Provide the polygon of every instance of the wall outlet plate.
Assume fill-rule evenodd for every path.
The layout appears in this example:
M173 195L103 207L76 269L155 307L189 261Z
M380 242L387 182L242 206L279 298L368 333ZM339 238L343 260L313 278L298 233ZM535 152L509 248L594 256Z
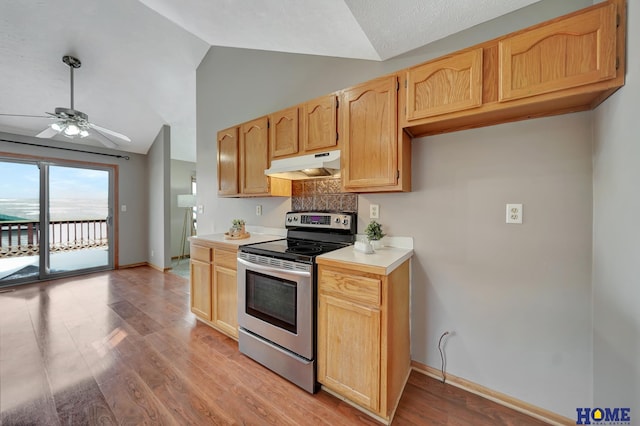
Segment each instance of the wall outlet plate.
M506 224L523 224L523 204L506 204Z
M379 217L379 205L377 204L370 204L370 218L373 219L378 219Z

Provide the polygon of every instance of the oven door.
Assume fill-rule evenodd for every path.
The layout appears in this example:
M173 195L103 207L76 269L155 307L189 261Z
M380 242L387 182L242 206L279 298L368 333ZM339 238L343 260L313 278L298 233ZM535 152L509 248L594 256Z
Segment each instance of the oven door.
M286 264L290 267L293 262L270 259L269 265L255 263L238 257L238 323L241 328L272 342L298 355L310 360L314 359L313 334L314 306L312 265L298 264L300 268L291 270L271 265Z

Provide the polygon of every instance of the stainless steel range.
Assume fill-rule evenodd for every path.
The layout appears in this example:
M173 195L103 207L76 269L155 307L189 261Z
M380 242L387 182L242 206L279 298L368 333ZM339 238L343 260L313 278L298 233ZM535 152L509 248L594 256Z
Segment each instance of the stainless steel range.
M238 254L238 303L239 349L243 353L311 393L316 392L316 297L317 289L315 256L353 244L356 236L356 213L292 212L286 214L287 239L240 246Z

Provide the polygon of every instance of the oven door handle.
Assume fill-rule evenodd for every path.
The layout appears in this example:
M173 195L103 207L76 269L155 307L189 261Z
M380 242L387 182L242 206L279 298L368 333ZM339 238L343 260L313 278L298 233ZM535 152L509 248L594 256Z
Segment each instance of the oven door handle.
M310 277L312 272L298 271L286 269L282 269L265 266L247 261L238 257L237 261L245 266L254 270L265 272L271 272L284 273L296 276L305 277Z

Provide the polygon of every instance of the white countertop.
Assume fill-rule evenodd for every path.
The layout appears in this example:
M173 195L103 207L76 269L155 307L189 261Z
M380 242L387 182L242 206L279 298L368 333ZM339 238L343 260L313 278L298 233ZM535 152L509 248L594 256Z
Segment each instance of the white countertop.
M374 253L366 254L362 252L354 250L353 246L350 246L321 255L316 258L319 264L324 260L327 260L346 263L358 266L368 266L381 269L385 276L389 274L413 255L413 249L407 248L385 247L376 249Z
M223 244L235 247L236 248L242 245L277 240L284 238L283 236L271 234L259 234L250 232L250 237L243 239L226 239L224 233L218 233L205 235L201 235L190 237L189 240L192 241L202 243L206 245L210 245Z

